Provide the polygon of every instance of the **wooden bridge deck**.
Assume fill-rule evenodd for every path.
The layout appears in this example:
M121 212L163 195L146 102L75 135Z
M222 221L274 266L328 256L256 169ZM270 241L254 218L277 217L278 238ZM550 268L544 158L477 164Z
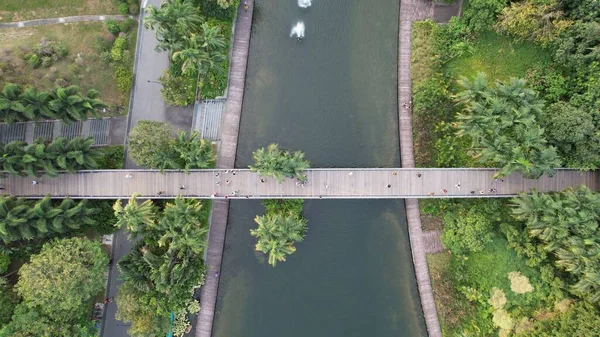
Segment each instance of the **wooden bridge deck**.
M131 170L111 170L81 171L75 174L62 174L55 178L43 177L36 179L39 183L34 185L30 177L8 176L0 180L6 194L32 198L39 198L49 194L56 198L104 199L127 198L134 193L140 193L142 198L172 198L180 195L191 198L238 198L267 199L272 198L337 199L418 198L509 197L534 188L544 192L559 191L572 186L585 185L594 190L598 190L598 176L596 172L582 172L564 169L558 170L553 178L543 177L536 180L525 179L515 174L498 181L493 179L494 169L443 169L403 168L363 169L341 168L337 169L311 169L307 171L308 181L304 187L298 185L295 180L287 179L280 184L270 177L263 183L260 176L246 169L233 171L224 169L191 171L187 174L181 171Z

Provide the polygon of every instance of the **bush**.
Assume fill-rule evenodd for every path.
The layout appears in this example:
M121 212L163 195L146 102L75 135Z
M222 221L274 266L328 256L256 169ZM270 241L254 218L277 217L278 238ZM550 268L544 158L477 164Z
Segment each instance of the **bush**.
M171 71L167 70L159 79L163 87L161 91L162 96L166 104L174 106L186 106L194 103L196 87L196 77L188 76L174 76Z
M147 120L140 120L131 130L129 136L129 144L128 153L134 163L140 167L153 168L157 166L162 161L161 154L168 154L173 152L172 145L174 141L172 128L170 124Z
M121 21L119 25L119 28L121 32L125 32L126 33L130 31L135 26L137 22L133 19L129 18L128 19Z
M112 61L112 57L111 52L107 51L100 53L100 60L104 63L108 64Z
M111 59L115 62L119 62L123 60L123 51L125 50L126 46L126 39L123 37L118 37L115 41L111 50Z
M496 18L507 4L507 0L469 0L465 10L463 16L468 26L475 32L481 32L491 28L495 22Z
M105 52L109 52L112 46L115 39L115 36L111 34L105 34L104 36L100 37L101 36L96 37L95 50L99 53Z
M128 7L129 11L129 14L134 15L138 15L140 12L140 4L135 1L131 3L130 3Z
M50 67L52 65L53 61L51 57L45 56L41 58L41 65L46 68Z
M113 146L102 147L102 156L96 160L97 166L98 164L98 169L123 169L124 151L124 147L121 145L115 145Z
M125 94L129 94L131 90L133 83L133 78L134 74L130 67L120 65L115 67L115 75L118 89L121 93Z
M112 34L116 36L117 35L122 31L119 22L109 19L105 21L107 29L111 34Z
M7 270L11 260L9 255L6 252L0 251L0 274L4 274Z
M118 6L118 10L120 14L125 15L129 14L129 5L126 3L120 3Z
M33 54L28 56L27 61L30 66L35 69L39 67L42 63L42 60L35 54Z
M474 207L467 211L447 213L444 217L444 228L442 236L442 241L444 246L456 254L465 254L471 252L477 252L482 251L485 245L493 240L493 223L486 213L481 213Z

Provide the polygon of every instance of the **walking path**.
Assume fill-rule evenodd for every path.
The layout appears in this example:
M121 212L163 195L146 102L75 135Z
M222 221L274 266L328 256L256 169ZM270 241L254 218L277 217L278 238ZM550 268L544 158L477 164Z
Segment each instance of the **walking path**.
M80 171L74 174L61 174L56 178L45 177L37 178L38 184L32 184L32 178L10 175L1 180L5 193L17 196L40 198L48 194L55 198L115 199L126 198L135 193L140 193L142 198L160 198L169 199L178 196L208 199L260 199L283 198L338 199L443 198L511 197L534 188L542 192L561 191L566 188L585 185L594 190L598 190L600 178L597 172L583 172L566 169L557 170L553 178L543 177L533 180L514 174L497 181L492 177L496 169L476 169L364 168L324 169L311 169L306 171L308 180L304 187L294 179L285 179L283 183L278 183L272 178L263 178L247 169L235 170L218 169L212 170L193 170L188 173L174 170L162 172L155 170L110 170Z
M124 20L129 18L132 19L136 18L136 16L126 15L85 15L81 16L75 16L55 18L45 19L40 19L24 21L5 23L0 23L0 29L16 28L20 28L38 26L57 24L80 22L104 21L109 20L115 20L119 21Z
M234 169L242 107L247 63L250 41L250 36L253 13L254 1L248 1L249 9L245 11L240 1L238 9L233 38L228 79L227 100L221 123L220 137L221 141L218 158L217 167L221 169ZM229 208L229 201L225 199L220 199L213 202L211 214L206 261L207 275L205 283L201 290L201 309L196 327L196 337L211 337L215 311L221 266ZM243 187L234 187L233 179L242 183L242 175L223 174L222 195L231 192L236 188L240 189ZM231 181L231 186L226 184L227 179ZM217 178L213 172L210 179ZM207 185L211 188L218 185Z
M415 168L413 149L411 77L411 47L412 21L426 18L431 16L431 6L427 0L401 0L400 8L399 31L398 76L398 98L401 163L404 168ZM405 199L408 226L415 273L425 321L429 337L442 337L441 329L434 300L426 257L426 248L423 244L423 238L418 199Z

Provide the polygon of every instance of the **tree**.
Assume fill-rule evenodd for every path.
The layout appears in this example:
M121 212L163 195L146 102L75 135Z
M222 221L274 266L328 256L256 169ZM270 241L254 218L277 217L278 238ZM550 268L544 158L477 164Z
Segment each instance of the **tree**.
M17 292L23 299L23 303L30 309L37 309L57 322L68 322L77 317L84 311L85 301L102 290L105 282L104 277L104 272L108 263L108 257L102 250L100 243L80 238L72 238L52 241L43 245L41 252L31 257L31 261L19 270L19 279L15 288Z
M128 146L129 155L136 165L148 168L157 168L163 163L165 154L170 154L175 155L171 149L173 138L173 132L170 124L147 120L140 120L131 130L129 136L129 148Z
M182 131L180 131L177 139L173 145L174 150L179 154L177 168L183 168L186 172L190 169L205 169L214 167L216 162L216 154L212 143L208 140L200 138L200 134L197 132L193 132L189 135Z
M463 77L458 81L464 90L456 95L457 102L463 106L462 112L458 114L458 136L468 136L472 141L472 148L478 159L482 162L501 166L495 177L502 177L514 172L520 172L525 178L535 179L545 174L549 176L553 176L554 168L560 166L560 160L555 147L547 145L544 132L538 121L542 115L543 105L536 92L526 86L526 82L521 79L511 78L508 83L497 82L495 87L488 87L484 74L480 73L471 81Z
M58 87L51 93L49 102L48 102L50 110L52 110L58 118L66 122L88 119L88 115L99 116L97 110L108 106L98 99L100 93L96 90L89 90L85 96L81 93L81 89L77 86L72 85L67 87Z
M132 322L128 330L128 335L134 337L161 336L166 335L170 327L170 323L167 315L158 315L153 308L153 303L141 293L129 282L125 282L120 286L116 301L118 308L116 315L117 319L124 322Z
M496 18L501 12L506 5L506 0L470 0L464 11L464 15L463 16L469 27L476 32L480 32L489 29L493 25L496 20Z
M551 266L574 295L593 302L600 302L600 194L591 191L586 187L582 186L576 189L567 189L560 193L550 194L541 194L534 191L531 195L522 193L518 198L513 199L513 213L516 219L524 222L524 224L516 224L518 230L524 230L530 235L529 240L520 239L512 234L507 235L509 241L519 254L523 254L534 260L536 265L546 265ZM537 256L539 252L547 252Z
M12 288L6 279L0 276L0 331L2 327L10 322L13 312L15 307L19 301L18 296L14 293Z
M160 8L153 6L146 7L146 16L144 19L144 26L148 29L156 30L156 36L159 43L156 50L174 50L174 46L185 37L198 30L199 26L204 21L198 9L189 0L168 0L162 2Z
M571 70L588 73L594 69L591 65L600 61L600 49L597 47L600 46L600 23L596 22L585 22L577 21L564 32L560 37L556 39L553 45L555 51L554 56L555 62L564 66Z
M514 35L519 39L528 40L540 43L544 45L552 41L571 24L570 20L564 18L564 13L556 8L556 3L541 3L529 0L524 2L514 2L509 6L504 8L496 26L496 30Z
M258 172L260 176L269 176L275 178L278 182L282 182L286 178L295 178L301 181L305 181L306 177L305 170L310 167L310 163L306 160L303 152L299 151L292 153L288 151L280 150L277 144L270 144L267 149L263 148L257 150L253 152L254 165L250 165L250 170L254 172Z
M195 73L199 72L201 77L205 77L211 70L218 72L223 70L220 65L226 58L224 52L227 46L223 35L219 26L206 23L202 23L200 34L192 34L188 37L184 37L183 48L173 53L173 61L180 61L182 64L182 72L185 74Z
M256 250L260 251L268 255L268 263L274 267L278 261L286 261L286 256L295 253L296 249L293 243L302 241L306 234L306 220L298 218L295 214L291 213L287 215L277 214L270 214L262 216L257 216L254 221L258 224L258 228L250 231L250 234L258 239L256 246Z
M170 70L166 70L159 79L160 83L162 84L161 93L166 104L173 106L186 106L192 104L195 100L196 90L197 76L186 76L175 74Z
M27 87L24 91L20 99L22 106L22 112L28 120L38 121L42 118L58 119L59 117L56 113L51 110L48 103L50 99L50 93L43 91L39 91L36 89L31 87Z
M8 123L12 123L25 120L22 112L24 108L20 100L22 92L21 88L17 85L12 83L7 83L0 94L0 117L4 122Z
M594 169L600 165L600 139L596 134L596 128L591 114L575 107L565 102L557 102L547 107L545 111L544 126L549 143L557 148L568 167L587 169Z
M156 210L151 200L147 200L141 203L136 200L139 194L133 194L124 208L120 199L116 201L113 207L114 213L117 220L117 227L125 227L130 234L130 239L136 239L138 234L147 232L152 228L156 221Z

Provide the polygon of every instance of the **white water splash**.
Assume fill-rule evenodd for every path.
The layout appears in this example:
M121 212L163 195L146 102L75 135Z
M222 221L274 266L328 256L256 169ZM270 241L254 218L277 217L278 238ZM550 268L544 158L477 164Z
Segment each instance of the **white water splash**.
M312 0L298 0L298 6L302 8L307 8L311 6L312 4Z
M298 22L292 29L290 35L290 37L294 37L295 36L299 39L300 39L304 38L305 32L305 27L303 22Z

